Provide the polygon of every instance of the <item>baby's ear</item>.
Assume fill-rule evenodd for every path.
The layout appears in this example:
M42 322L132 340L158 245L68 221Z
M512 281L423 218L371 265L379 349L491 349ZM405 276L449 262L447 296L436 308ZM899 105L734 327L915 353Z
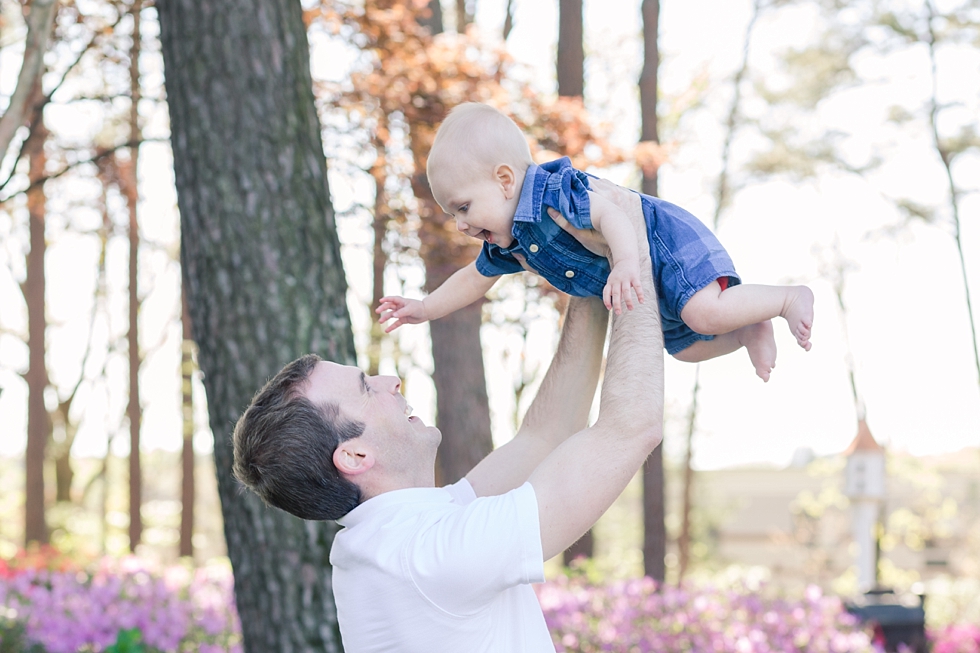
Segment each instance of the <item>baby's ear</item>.
M515 172L513 168L507 164L499 164L494 171L495 180L500 184L505 195L506 199L510 199L516 191L516 185L517 181Z

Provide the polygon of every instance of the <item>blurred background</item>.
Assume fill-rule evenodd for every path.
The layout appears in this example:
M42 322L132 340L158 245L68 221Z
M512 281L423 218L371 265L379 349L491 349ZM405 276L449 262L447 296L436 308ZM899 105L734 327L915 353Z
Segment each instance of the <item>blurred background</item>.
M536 161L570 155L577 167L683 206L716 231L746 283L807 283L817 297L812 352L800 351L783 323L775 324L780 358L769 384L757 379L744 351L694 366L668 359L665 442L613 508L573 550L548 563L549 578L581 577L598 584L647 576L664 583L733 582L802 595L807 585L846 598L880 586L928 596L927 620L933 627L980 622L980 366L974 304L980 281L980 4L974 0L689 0L685 1L465 0L332 2L256 0L258 23L287 6L302 15L329 187L329 222L338 237L353 358L366 372L399 375L414 413L446 433L438 480L452 483L492 448L512 438L555 349L565 297L534 276L503 279L484 302L438 322L382 334L372 312L384 293L420 297L477 253L433 202L422 173L428 146L446 110L463 101L482 101L502 108L526 131ZM214 447L224 447L243 401L209 414L208 368L201 369L181 259L181 225L170 116L182 115L172 80L201 76L215 93L230 85L217 62L196 51L181 70L172 66L185 28L143 0L1 1L0 94L8 105L0 121L0 532L0 558L14 560L41 545L78 561L135 554L158 565L226 566L229 554L218 480L228 476ZM185 164L187 182L208 188L207 167ZM231 24L253 10L214 5L213 13ZM247 294L248 284L231 277L231 292ZM224 159L230 171L248 154Z

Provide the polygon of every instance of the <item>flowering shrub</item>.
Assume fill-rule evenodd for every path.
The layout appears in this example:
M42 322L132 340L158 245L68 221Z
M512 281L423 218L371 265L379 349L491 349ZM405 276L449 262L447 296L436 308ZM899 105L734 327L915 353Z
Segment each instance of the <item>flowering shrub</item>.
M931 633L934 641L932 653L980 653L980 626L962 624L964 625L951 625L939 631Z
M240 627L234 605L231 574L202 569L194 571L179 566L156 573L136 558L119 560L104 559L92 572L20 567L12 573L9 566L0 578L0 616L21 625L24 641L40 646L45 653L75 653L79 651L142 650L149 652L188 653L241 652ZM2 629L0 638L7 637L14 629ZM134 644L122 644L139 639L139 648Z
M563 578L538 587L538 596L558 653L586 653L612 651L625 653L724 652L749 653L871 653L874 649L868 635L853 616L845 612L839 598L823 596L817 587L810 587L802 601L769 599L749 591L663 587L658 593L655 583L648 578L601 585Z
M10 578L24 571L46 569L52 571L71 571L79 569L82 565L70 556L49 545L34 545L27 549L21 549L12 558L6 559L0 558L0 579Z

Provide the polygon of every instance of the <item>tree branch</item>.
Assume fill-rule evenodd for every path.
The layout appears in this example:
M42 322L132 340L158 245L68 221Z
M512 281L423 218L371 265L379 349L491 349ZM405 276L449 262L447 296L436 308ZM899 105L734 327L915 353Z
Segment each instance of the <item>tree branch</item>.
M108 29L94 29L91 37L88 42L79 52L76 58L65 70L58 81L46 96L48 100L56 93L66 80L71 71L78 65L83 57L92 47L96 42L98 36L108 33L112 34L123 18L130 14L121 11L117 16L115 22L108 26Z
M57 7L57 0L34 0L27 21L28 29L22 66L15 89L6 111L0 119L0 159L5 155L16 132L26 121L29 101L40 81L43 70L43 59L52 30Z
M137 147L143 143L152 142L169 142L169 139L157 138L145 138L135 141L126 141L108 148L99 149L93 157L67 164L60 170L47 176L39 177L25 188L0 199L0 205L16 196L25 193L50 180L58 178L73 169L81 165L95 163L113 154L118 150L133 147ZM14 170L9 177L0 184L0 190L4 189L14 176Z

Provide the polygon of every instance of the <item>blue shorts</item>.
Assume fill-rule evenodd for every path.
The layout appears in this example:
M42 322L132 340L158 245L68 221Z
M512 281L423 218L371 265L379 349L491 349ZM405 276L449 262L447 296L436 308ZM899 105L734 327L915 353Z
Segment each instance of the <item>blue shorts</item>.
M727 287L741 283L730 257L713 233L699 220L682 208L654 197L640 195L647 226L651 258L658 297L665 348L672 356L700 340L712 340L715 336L696 333L681 320L681 311L694 294L719 278L727 278Z

